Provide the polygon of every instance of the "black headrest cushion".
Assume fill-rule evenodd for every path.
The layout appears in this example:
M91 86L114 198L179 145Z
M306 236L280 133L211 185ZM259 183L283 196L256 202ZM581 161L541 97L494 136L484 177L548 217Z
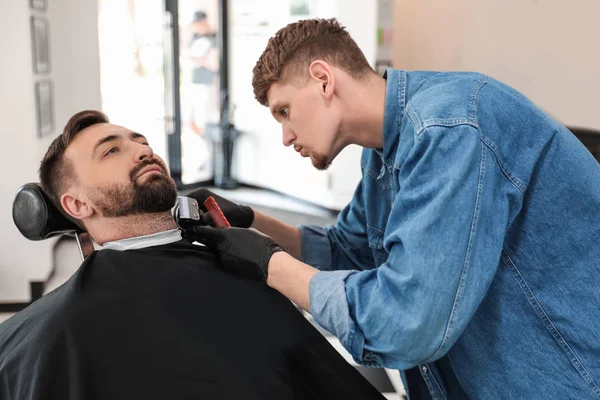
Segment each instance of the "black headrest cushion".
M19 188L13 203L13 221L21 233L29 240L43 240L55 235L70 234L77 232L83 232L83 230L74 223L67 219L51 202L38 183L28 183Z

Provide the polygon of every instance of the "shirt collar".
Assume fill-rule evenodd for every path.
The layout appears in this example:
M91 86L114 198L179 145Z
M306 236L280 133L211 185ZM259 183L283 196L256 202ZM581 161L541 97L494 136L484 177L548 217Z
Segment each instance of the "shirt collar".
M123 239L106 243L100 247L100 250L108 249L120 251L144 248L172 243L182 240L181 232L177 229L173 229L148 235L147 235Z
M383 75L386 80L386 94L384 114L383 135L383 152L377 151L382 157L385 164L389 167L393 166L398 145L406 98L406 75L405 71L387 68Z

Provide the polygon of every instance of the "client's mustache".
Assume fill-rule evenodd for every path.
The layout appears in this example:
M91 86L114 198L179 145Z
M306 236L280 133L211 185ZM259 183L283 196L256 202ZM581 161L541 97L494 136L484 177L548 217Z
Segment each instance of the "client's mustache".
M130 175L130 180L134 180L141 170L146 167L154 164L158 166L165 175L168 175L162 164L156 159L148 159L143 161L138 165L131 170Z

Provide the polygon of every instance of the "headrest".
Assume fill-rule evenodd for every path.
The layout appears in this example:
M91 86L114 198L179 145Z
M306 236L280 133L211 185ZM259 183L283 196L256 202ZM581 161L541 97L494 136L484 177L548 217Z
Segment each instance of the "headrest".
M85 231L74 223L68 220L51 202L38 183L28 183L19 188L13 202L13 221L21 233L29 240L43 240L55 235L72 234Z
M595 140L600 140L600 131L595 129L580 127L571 126L567 126L568 129L576 136L581 138L582 137L591 137L597 139Z

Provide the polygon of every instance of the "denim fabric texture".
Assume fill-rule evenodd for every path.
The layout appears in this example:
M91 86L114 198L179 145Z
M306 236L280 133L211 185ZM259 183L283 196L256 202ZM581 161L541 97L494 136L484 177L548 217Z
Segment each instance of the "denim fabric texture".
M571 132L512 88L488 76L474 73L407 72L388 68L382 149L364 149L362 156L362 179L350 204L340 213L336 224L325 227L301 226L303 262L320 269L310 282L311 313L318 323L336 335L358 363L367 366L394 368L401 371L418 367L434 399L451 398L444 381L452 373L468 397L475 399L600 399L600 165ZM444 357L446 368L439 370L436 362Z

